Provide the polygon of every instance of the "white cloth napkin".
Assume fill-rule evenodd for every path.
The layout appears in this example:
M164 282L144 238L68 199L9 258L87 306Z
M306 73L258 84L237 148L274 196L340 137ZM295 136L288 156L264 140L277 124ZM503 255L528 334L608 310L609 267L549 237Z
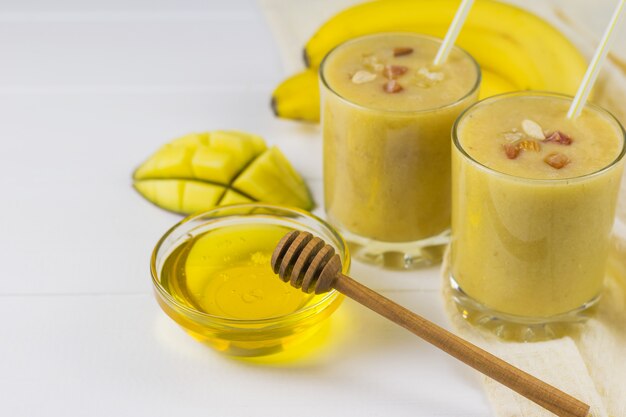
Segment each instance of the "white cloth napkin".
M473 327L462 318L452 300L448 277L447 261L442 265L443 295L446 311L456 333L529 373L538 377L592 406L592 417L626 417L626 277L624 263L626 256L626 246L619 248L616 238L604 294L593 317L583 324L570 336L546 342L526 343L503 342L491 334ZM502 417L531 417L551 416L552 414L489 378L484 377L485 390L496 415Z
M457 333L530 373L548 382L591 405L593 417L626 417L626 179L622 184L613 248L605 292L593 318L581 326L577 334L551 341L534 343L506 343L473 327L463 320L451 300L447 276L447 262L442 267L444 304L449 317ZM301 54L303 45L321 24L338 11L358 2L357 0L258 0L279 46L287 74L303 69ZM604 23L597 19L608 20L614 4L611 0L533 0L512 0L511 2L530 9L551 22L562 31L587 55L591 55L599 37L581 22L590 23L596 28ZM611 111L626 125L626 61L613 53L605 66L595 90L595 100ZM497 417L539 417L552 415L496 382L485 377L484 386ZM617 41L615 48L626 56L626 43Z

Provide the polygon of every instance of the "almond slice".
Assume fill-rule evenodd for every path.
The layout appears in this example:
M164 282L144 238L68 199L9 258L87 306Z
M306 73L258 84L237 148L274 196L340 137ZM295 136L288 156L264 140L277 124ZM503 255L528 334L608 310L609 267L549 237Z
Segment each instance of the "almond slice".
M404 74L408 71L408 67L404 66L394 65L386 65L384 69L383 74L386 78L390 79L394 79Z
M514 142L523 138L524 136L524 134L520 132L505 132L503 135L504 139L510 142Z
M407 47L397 47L393 49L393 53L394 57L397 57L411 54L413 52L413 48Z
M379 72L383 71L384 67L384 64L380 62L379 58L376 55L370 54L366 55L365 55L363 59L363 63L366 68L375 72Z
M564 167L570 163L570 159L565 155L561 153L552 153L544 158L544 162L556 169L560 169Z
M532 138L541 140L545 139L545 136L543 130L540 125L533 121L528 119L522 120L522 128L527 135Z
M377 74L373 73L363 70L359 70L353 75L351 79L353 83L358 84L362 84L370 82L376 79L377 75Z
M544 142L552 142L563 145L569 145L573 142L572 138L564 133L559 131L554 131L556 132L549 133L545 139L544 138Z
M403 88L396 80L392 79L387 82L383 85L383 89L385 92L393 94L393 93L397 93L403 90Z

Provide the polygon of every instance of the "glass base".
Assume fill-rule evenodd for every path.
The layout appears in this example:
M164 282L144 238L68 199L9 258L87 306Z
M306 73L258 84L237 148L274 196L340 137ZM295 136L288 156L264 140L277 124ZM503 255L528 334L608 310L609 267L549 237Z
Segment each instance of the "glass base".
M463 291L451 274L449 278L452 292L452 297L460 314L468 323L488 331L503 340L521 342L535 342L555 339L578 332L581 324L589 318L595 310L594 306L599 301L599 295L581 306L568 312L548 317L541 317L537 318L512 315L493 310L473 299Z
M339 227L337 227L347 242L353 259L354 258L364 262L381 266L385 268L398 269L415 269L434 265L441 262L446 247L450 240L450 230L448 229L436 236L417 241L405 242L384 242L359 236Z
M237 338L231 334L226 333L215 336L209 336L185 329L188 334L198 341L228 356L233 357L250 359L259 358L269 362L279 362L296 360L320 348L327 339L328 333L329 319L308 328L291 334L278 336L264 340L247 340L245 336Z

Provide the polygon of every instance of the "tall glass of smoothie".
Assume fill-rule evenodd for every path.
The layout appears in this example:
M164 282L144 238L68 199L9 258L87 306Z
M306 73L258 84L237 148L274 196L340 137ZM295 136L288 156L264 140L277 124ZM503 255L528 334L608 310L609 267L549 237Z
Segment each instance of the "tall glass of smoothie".
M441 43L439 39L411 33L384 33L354 39L339 46L327 55L320 68L324 154L324 192L326 213L331 223L337 227L350 243L356 258L393 267L408 268L438 262L449 239L451 209L450 194L450 132L455 119L463 110L476 101L481 77L479 67L472 57L456 47L445 64L436 68L431 64Z
M467 314L484 322L492 320L531 326L575 320L598 299L602 289L619 186L624 164L624 130L614 117L597 106L587 105L576 120L565 118L572 98L548 93L523 92L502 95L483 100L470 108L457 120L453 132L452 171L452 234L450 271L457 302Z

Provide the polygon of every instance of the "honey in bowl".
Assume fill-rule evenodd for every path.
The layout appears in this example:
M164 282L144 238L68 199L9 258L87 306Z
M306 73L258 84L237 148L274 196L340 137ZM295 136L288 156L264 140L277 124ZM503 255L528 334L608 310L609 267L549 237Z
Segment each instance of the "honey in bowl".
M165 262L162 271L162 286L182 304L201 312L215 316L241 320L261 320L291 314L320 298L303 292L287 285L277 278L271 269L270 260L273 249L278 242L290 229L282 226L263 224L257 225L233 225L209 231L188 240L175 249Z
M244 357L256 357L270 355L277 361L297 359L321 344L320 334L327 319L344 298L336 291L320 295L306 294L281 281L273 272L270 265L271 254L282 237L293 229L306 230L332 244L340 255L346 273L349 268L349 258L344 241L331 226L309 213L295 209L256 203L221 207L189 217L171 228L160 240L153 253L151 269L156 298L163 310L193 337L228 355Z

